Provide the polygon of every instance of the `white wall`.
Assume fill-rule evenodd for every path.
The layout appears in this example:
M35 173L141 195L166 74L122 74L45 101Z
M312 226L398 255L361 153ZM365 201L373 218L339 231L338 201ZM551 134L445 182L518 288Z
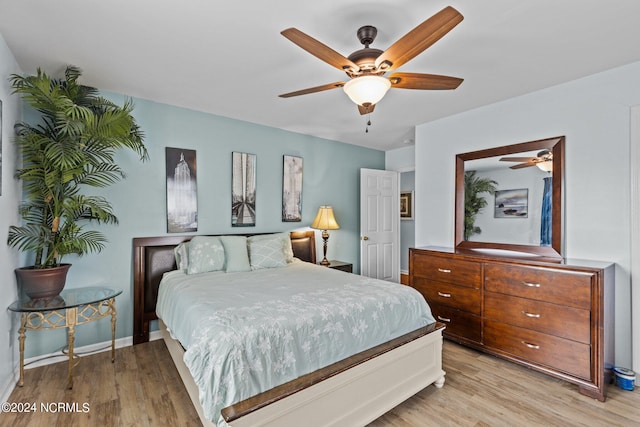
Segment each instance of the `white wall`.
M562 135L566 135L565 196L565 236L567 257L616 262L616 364L631 368L631 324L630 239L631 229L630 200L631 182L630 155L630 106L640 104L640 62L626 66L429 123L417 126L415 155L416 177L416 211L421 213L416 220L416 245L452 246L454 238L454 202L455 154ZM636 328L634 338L640 340L640 331ZM640 288L636 283L636 293Z
M0 33L0 98L2 102L1 159L2 164L1 168L0 223L0 258L2 265L0 272L0 330L2 334L0 338L0 397L4 402L15 384L16 378L14 370L18 363L16 334L17 320L18 316L6 309L17 297L17 289L15 280L14 269L19 266L18 253L6 245L8 229L10 225L19 223L18 208L20 187L13 177L16 166L16 146L12 143L14 123L21 120L21 103L19 98L11 94L10 84L8 79L10 75L21 71Z
M631 174L631 254L632 265L631 267L632 299L632 335L635 339L632 340L633 348L633 362L632 367L638 376L640 376L640 339L637 338L640 327L640 290L638 285L640 284L640 104L631 108L631 148L630 152Z
M400 172L411 171L415 170L415 146L413 145L402 148L391 150L385 152L385 168L388 170L392 170Z

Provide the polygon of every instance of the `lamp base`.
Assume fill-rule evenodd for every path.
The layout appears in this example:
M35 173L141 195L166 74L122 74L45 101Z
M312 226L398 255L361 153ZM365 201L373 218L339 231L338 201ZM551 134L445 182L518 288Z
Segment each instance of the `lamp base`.
M327 252L327 246L328 242L329 234L327 230L323 230L322 232L323 246L323 260L319 263L323 266L329 266L330 262L328 261L326 256Z

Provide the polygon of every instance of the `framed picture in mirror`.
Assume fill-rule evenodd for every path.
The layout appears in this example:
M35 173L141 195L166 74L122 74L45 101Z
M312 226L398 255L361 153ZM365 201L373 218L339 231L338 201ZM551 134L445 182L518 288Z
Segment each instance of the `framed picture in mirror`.
M528 218L528 188L520 189L498 190L495 193L494 216L496 218Z
M400 214L401 220L414 220L414 210L413 195L413 191L400 191Z

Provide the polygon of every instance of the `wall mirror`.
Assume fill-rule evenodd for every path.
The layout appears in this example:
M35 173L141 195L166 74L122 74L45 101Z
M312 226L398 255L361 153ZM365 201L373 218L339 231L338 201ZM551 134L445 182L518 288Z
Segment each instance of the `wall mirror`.
M556 137L460 154L456 156L455 244L457 249L470 249L488 252L515 251L525 255L561 258L563 251L563 198L564 136ZM474 207L480 198L484 198L484 206L474 215ZM479 191L484 187L494 191ZM465 186L465 174L468 179Z

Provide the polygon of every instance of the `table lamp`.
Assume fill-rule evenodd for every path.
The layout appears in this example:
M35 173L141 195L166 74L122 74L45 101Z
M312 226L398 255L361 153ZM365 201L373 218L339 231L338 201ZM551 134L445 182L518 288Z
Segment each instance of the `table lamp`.
M327 230L334 230L340 228L334 216L333 208L330 206L320 206L317 214L311 225L311 228L322 230L322 237L324 242L323 249L323 259L320 264L324 266L329 266L330 264L326 257L329 234Z

